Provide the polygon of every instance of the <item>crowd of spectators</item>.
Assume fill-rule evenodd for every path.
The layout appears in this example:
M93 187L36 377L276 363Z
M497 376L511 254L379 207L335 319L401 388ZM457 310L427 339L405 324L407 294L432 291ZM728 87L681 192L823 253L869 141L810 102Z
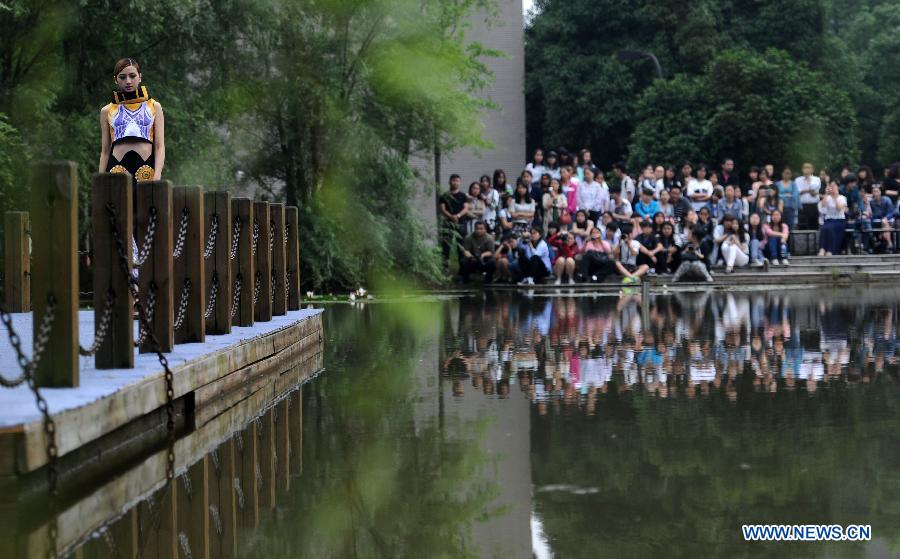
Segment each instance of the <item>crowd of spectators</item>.
M788 166L777 172L772 164L753 166L741 177L732 159L726 159L716 168L685 162L680 166L649 165L632 175L622 161L614 164L609 172L595 164L588 149L574 154L562 149L555 151L538 150L514 181L508 181L504 169L495 170L492 176L484 175L464 189L461 176L451 174L449 189L440 196L441 241L446 269L455 244L459 262L459 274L465 282L476 273L489 282L602 282L608 275L620 276L625 284L635 282L645 275L672 274L674 280L713 281L712 268L722 267L727 275L743 267L789 266L792 236L796 231L810 232L821 257L847 253L882 253L895 251L895 230L900 229L898 198L900 194L900 162L886 168L878 181L869 167L843 168L833 175L806 162L797 174Z

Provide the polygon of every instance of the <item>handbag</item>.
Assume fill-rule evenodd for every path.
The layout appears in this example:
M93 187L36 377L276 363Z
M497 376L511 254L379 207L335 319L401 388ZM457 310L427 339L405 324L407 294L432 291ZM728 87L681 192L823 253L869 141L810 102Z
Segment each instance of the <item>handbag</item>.
M559 224L564 225L570 225L572 222L572 217L568 210L564 209L561 213L559 217Z

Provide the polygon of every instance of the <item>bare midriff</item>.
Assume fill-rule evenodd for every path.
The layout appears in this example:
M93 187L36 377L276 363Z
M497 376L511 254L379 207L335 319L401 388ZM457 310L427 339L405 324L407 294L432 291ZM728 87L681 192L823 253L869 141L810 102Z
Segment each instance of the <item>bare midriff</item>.
M120 159L129 151L134 151L144 159L148 159L153 153L153 144L146 141L134 139L123 139L123 140L115 144L112 150L112 154L116 159Z

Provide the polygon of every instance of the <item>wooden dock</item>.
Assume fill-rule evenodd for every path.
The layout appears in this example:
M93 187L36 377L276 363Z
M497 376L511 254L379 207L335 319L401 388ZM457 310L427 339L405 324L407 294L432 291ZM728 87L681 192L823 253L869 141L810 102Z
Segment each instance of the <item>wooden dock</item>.
M197 428L254 394L270 392L270 396L287 390L322 369L323 342L321 310L301 310L288 313L252 327L235 327L229 335L207 335L205 343L179 344L167 355L174 377L175 397L185 416L182 432ZM57 428L56 442L61 462L60 469L65 470L66 457L79 449L96 451L122 444L129 424L143 420L143 431L160 422L154 419L166 402L163 372L155 354L139 354L135 348L135 369L94 369L89 358L82 364L81 386L74 388L46 388L42 390ZM23 385L17 388L0 391L0 479L25 476L47 465L46 442L41 417L27 388ZM15 318L25 346L30 347L30 314L17 314ZM15 371L15 356L5 346L0 352L0 368ZM81 311L78 321L93 325L92 311ZM87 338L93 333L85 327Z

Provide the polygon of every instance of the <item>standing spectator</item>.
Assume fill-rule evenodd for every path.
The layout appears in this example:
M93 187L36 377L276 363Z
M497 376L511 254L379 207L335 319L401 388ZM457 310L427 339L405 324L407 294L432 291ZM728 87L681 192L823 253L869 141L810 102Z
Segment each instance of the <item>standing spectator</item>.
M561 168L561 179L560 179L562 191L566 196L568 201L568 209L570 213L574 213L577 209L577 192L579 185L578 179L574 176L572 167L567 165Z
M490 232L496 231L497 225L497 211L502 208L500 201L500 194L492 185L491 178L487 175L480 176L480 196L485 206L484 211L483 218Z
M766 239L765 243L768 256L773 265L777 266L783 263L786 266L790 264L788 244L789 236L789 227L782 219L782 213L778 210L774 210L770 217L770 222L764 225L763 229Z
M778 188L773 185L766 186L764 185L759 188L757 196L757 212L763 215L766 223L771 222L771 216L776 210L780 215L783 210L783 203L780 198Z
M518 179L528 188L530 198L535 202L536 208L532 222L535 227L542 227L542 211L539 211L539 205L542 201L543 197L540 182L534 182L530 171L524 169Z
M507 184L507 179L505 171L501 169L496 169L493 174L493 188L498 191L501 195L505 193L510 195L514 194L511 186Z
M530 172L535 182L539 181L543 174L547 173L547 169L544 164L544 154L542 149L538 148L534 153L532 162L528 163L525 169Z
M591 221L597 223L602 212L605 211L608 204L608 194L594 178L594 173L592 169L588 168L584 168L584 179L577 190L576 201L577 208L586 210Z
M494 238L487 233L486 224L482 221L476 221L474 227L474 231L463 240L463 249L460 261L460 273L464 282L468 282L471 273L484 273L486 282L491 283L496 265L494 257ZM478 183L473 183L476 187Z
M739 218L743 214L743 204L739 197L736 194L734 186L729 184L724 188L724 196L718 203L718 215L721 217L729 214Z
M654 198L656 193L656 179L654 173L654 169L652 165L646 165L636 186L639 192L646 188L647 188L654 192Z
M621 223L628 222L631 218L633 211L631 204L629 201L623 198L621 190L617 185L610 188L610 199L608 209L615 220Z
M562 229L567 230L572 222L571 214L569 214L567 209L568 203L567 198L560 191L560 183L558 179L551 179L549 192L543 195L542 206L544 210L544 215L543 222L546 230L548 224L552 222L560 225Z
M467 217L465 221L466 234L471 235L474 231L476 222L483 222L485 210L485 205L481 194L479 182L471 182L468 192L468 203L469 209Z
M592 156L590 150L586 149L582 149L579 153L580 166L582 173L584 168L590 168L593 172L596 177L598 171L597 167L592 160ZM583 174L579 174L580 178L583 178Z
M625 198L631 203L635 198L636 192L636 188L634 180L627 174L627 169L626 165L622 160L613 164L613 172L619 183L621 191Z
M704 207L708 205L710 199L712 194L712 184L706 177L706 167L702 165L697 168L697 176L689 182L687 192L693 209L698 212Z
M791 228L795 230L797 223L797 216L799 215L800 203L800 195L798 187L794 181L792 171L789 167L785 167L782 172L782 178L777 184L778 194L783 203L783 214L785 223Z
M872 189L874 185L874 180L873 173L870 167L866 165L861 165L857 172L857 178L861 192L868 194L872 194Z
M837 181L833 180L828 183L825 194L819 202L818 207L823 219L823 223L820 235L820 256L830 256L834 254L839 254L843 246L847 223L846 216L848 205L846 197L840 194Z
M670 189L671 202L673 209L673 216L676 224L683 224L684 218L692 208L687 199L682 196L683 190L680 186L676 185Z
M802 229L816 229L818 224L818 203L820 199L820 192L822 184L820 178L814 175L814 167L812 163L807 162L802 165L802 176L798 177L795 182L800 195L800 217L798 221L798 226Z
M551 150L547 153L546 157L545 172L550 174L552 178L560 179L560 170L557 153Z
M768 163L764 165L764 169L766 173L766 174L771 180L775 176L774 171L774 166L772 163Z
M466 235L462 222L468 212L468 196L460 190L461 178L458 174L452 174L449 179L449 190L440 197L440 210L442 215L441 234L441 243L445 273L448 273L449 258L452 246L459 243Z
M664 173L664 188L669 191L676 183L676 175L677 175L675 167L671 165L666 165Z
M535 285L535 280L539 281L551 273L550 252L547 244L542 238L540 230L536 228L531 228L529 236L520 251L519 262L520 272L523 279L520 283L527 285Z
M748 240L752 267L760 267L764 266L766 260L763 253L763 249L765 245L765 235L762 224L760 215L756 213L749 214L748 222L746 226L747 238Z
M739 179L737 174L734 170L734 160L731 158L725 158L722 163L721 168L721 172L720 183L724 186L728 186L739 187L740 185Z
M675 185L681 188L682 192L686 192L686 191L693 179L693 169L690 162L687 161L682 165L680 174L674 179L674 185Z
M751 191L748 195L748 200L751 201L753 206L759 208L758 204L760 195L760 191L766 192L772 187L773 183L765 169L761 169L758 173L758 180L751 185Z
M531 225L536 211L536 204L530 195L529 188L519 179L516 189L514 198L510 199L509 206L509 211L513 224L514 233L520 234L527 231Z

